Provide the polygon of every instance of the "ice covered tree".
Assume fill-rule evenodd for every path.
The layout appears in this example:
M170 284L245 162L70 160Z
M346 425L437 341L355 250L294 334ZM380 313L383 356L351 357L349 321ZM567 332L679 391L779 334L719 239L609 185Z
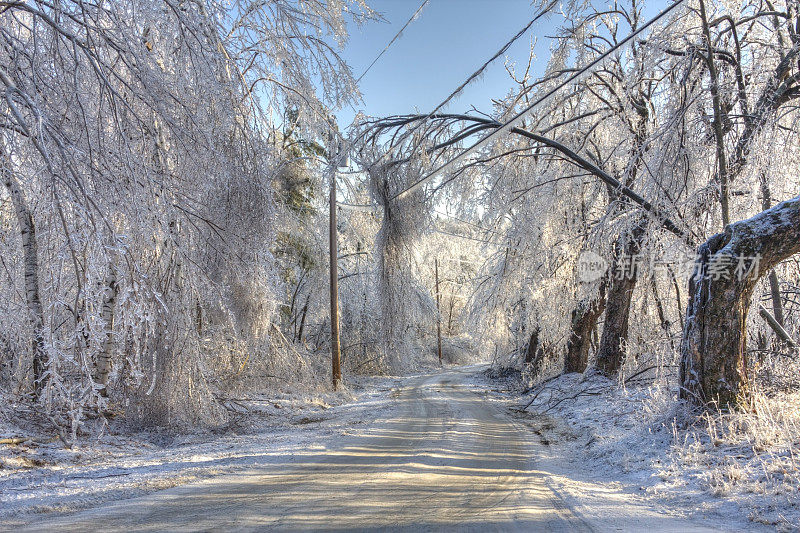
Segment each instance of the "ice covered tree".
M298 110L305 138L313 138L326 126L329 110L358 97L353 78L336 51L346 37L346 21L372 15L363 2L276 1L262 4L245 1L159 2L129 0L114 2L75 0L55 3L33 0L4 2L0 8L3 183L16 220L16 238L3 243L9 253L3 295L9 301L3 313L10 313L21 294L27 313L9 316L8 342L16 347L13 375L50 405L64 407L67 418L80 419L80 410L97 402L95 392L134 399L130 411L163 423L213 415L208 388L228 378L285 364L283 352L270 349L281 282L273 254L277 215L283 208L276 200L276 179L296 156L284 148L277 119L285 110Z

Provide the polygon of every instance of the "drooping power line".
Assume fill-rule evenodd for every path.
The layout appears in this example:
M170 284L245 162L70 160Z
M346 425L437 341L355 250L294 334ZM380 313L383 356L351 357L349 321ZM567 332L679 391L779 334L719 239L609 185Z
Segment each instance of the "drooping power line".
M502 55L540 19L551 11L560 0L552 0L549 5L544 8L524 27L502 47L487 61L477 70L472 74L443 101L438 105L429 113L429 117L434 115L465 89L468 85L481 76L488 67L497 59Z
M434 115L464 90L468 85L481 76L488 67L499 57L504 53L539 20L550 12L561 0L552 0L547 6L543 8L513 37L506 43L488 60L484 63L429 113L428 118ZM361 80L368 71L391 45L402 33L407 26L416 18L423 7L427 4L428 0L425 0L410 19L377 57L362 75L358 78L357 82ZM387 149L374 164L378 164L383 159L391 155L396 145L392 145ZM421 127L422 123L421 121L402 136L403 139L413 134ZM355 139L351 139L344 151L346 151L355 143Z
M425 121L433 116L464 91L464 89L477 79L481 77L487 68L496 60L500 57L539 20L550 12L561 0L552 0L547 6L543 8L513 37L507 42L489 59L485 62L441 102L427 115L426 119L418 123L401 137L401 139L411 137L423 125ZM387 152L382 155L382 158L390 155L395 146L390 146Z
M504 124L473 144L451 159L444 163L392 197L391 201L409 194L440 173L461 162L469 155L475 151L485 146L494 138L511 130L529 114L548 100L566 86L582 80L586 76L597 66L614 53L634 39L638 35L663 18L684 2L684 0L676 0L672 4L604 53L573 74L567 79L537 99Z
M357 85L361 80L377 62L382 56L401 35L406 28L416 19L429 0L424 0L411 17L377 56L367 68L359 77L356 81Z

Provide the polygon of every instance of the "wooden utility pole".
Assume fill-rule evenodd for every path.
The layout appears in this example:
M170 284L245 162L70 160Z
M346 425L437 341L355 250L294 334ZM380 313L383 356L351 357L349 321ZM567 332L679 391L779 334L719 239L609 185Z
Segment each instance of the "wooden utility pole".
M435 258L435 286L436 298L437 320L437 346L438 360L441 367L442 364L442 349L441 326L440 296L438 267L438 258Z
M330 204L329 227L329 254L330 276L330 306L331 328L331 347L332 381L334 390L338 389L342 378L340 358L340 340L338 286L338 251L336 197L336 177L338 154L329 153L331 169L330 174Z

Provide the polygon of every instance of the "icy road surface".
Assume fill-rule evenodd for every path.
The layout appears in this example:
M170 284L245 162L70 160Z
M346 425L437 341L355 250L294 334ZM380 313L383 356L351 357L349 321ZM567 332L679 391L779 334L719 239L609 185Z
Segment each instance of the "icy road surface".
M538 445L528 429L509 418L501 407L485 398L468 383L475 368L409 378L394 392L397 402L389 417L346 437L330 438L325 447L288 455L271 465L241 471L56 518L41 517L20 530L35 531L211 531L296 530L355 531L377 530L408 531L705 531L710 530L628 502L624 497L592 492L591 485L574 482L564 484L536 466Z

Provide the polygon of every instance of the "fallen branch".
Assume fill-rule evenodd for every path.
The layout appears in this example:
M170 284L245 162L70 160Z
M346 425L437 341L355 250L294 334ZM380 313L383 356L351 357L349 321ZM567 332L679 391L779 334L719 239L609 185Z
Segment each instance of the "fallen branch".
M362 362L358 365L356 366L354 370L358 370L369 363L379 361L379 358L373 358Z
M11 445L18 445L33 439L22 437L13 437L11 438L4 438L0 439L0 444Z
M588 389L580 391L574 395L568 397L564 397L549 406L544 411L540 411L542 415L550 411L562 403L569 400L574 400L582 396L598 396L607 390L604 388L602 389L598 389L592 390Z
M126 472L122 473L118 473L99 475L94 476L90 475L83 475L71 476L65 479L65 481L68 481L76 479L101 479L106 478L127 476L131 474L130 472Z
M759 304L759 313L778 336L780 338L793 349L797 349L798 345L790 335L766 308L761 304Z
M657 365L653 365L655 366L650 366L640 370L628 377L624 380L624 383L628 383L635 378L649 371L658 369L660 367Z
M545 389L545 385L550 382L554 381L563 375L559 374L548 379L542 382L538 385L538 389L531 400L522 409L518 409L518 411L523 412L527 410L538 397ZM528 389L529 391L532 389Z

